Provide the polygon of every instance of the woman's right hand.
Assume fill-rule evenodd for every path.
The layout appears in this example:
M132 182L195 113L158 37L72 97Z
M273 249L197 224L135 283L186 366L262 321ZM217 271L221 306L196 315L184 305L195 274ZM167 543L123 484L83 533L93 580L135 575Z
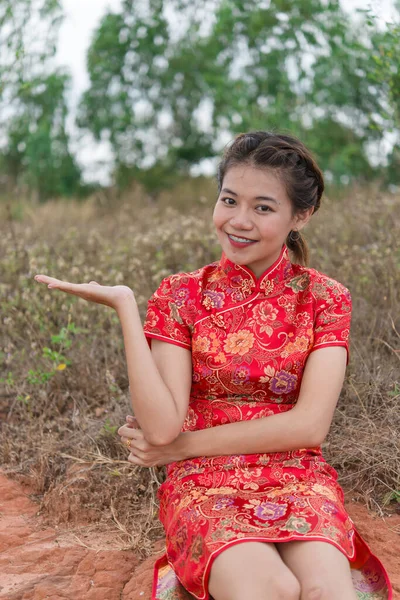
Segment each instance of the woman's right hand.
M87 283L77 284L64 281L42 274L38 274L34 278L37 282L46 284L49 289L56 289L79 297L85 300L105 305L118 310L119 306L127 299L134 299L134 292L127 286L122 285L110 286L105 286L93 281Z
M184 453L182 444L183 437L188 434L181 433L174 441L167 445L163 446L154 446L147 441L137 422L136 418L129 415L126 418L126 424L120 427L118 431L122 442L129 450L128 461L135 465L145 467L163 466L187 458Z

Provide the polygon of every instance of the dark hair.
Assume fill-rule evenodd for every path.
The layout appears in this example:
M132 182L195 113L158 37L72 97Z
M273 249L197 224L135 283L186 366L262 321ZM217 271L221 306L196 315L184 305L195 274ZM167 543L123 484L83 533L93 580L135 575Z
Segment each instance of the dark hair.
M218 189L220 193L224 177L230 167L240 164L248 164L254 167L274 170L284 184L295 214L314 207L314 212L318 210L324 189L324 181L322 173L310 151L306 148L302 142L293 136L262 131L256 131L239 134L230 145L226 148L217 171ZM305 265L308 265L308 247L306 242L299 231L291 231L287 237L286 244L293 254L295 262Z

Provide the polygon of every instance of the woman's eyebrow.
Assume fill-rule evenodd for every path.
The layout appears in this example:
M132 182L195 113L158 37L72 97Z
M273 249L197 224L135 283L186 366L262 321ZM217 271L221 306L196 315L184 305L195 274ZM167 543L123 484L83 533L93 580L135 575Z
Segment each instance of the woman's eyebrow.
M271 197L267 196L258 196L254 199L259 200L272 201L273 203L278 204L280 203L275 199ZM221 191L225 193L231 194L232 195L237 196L239 195L235 192L227 188L223 188Z

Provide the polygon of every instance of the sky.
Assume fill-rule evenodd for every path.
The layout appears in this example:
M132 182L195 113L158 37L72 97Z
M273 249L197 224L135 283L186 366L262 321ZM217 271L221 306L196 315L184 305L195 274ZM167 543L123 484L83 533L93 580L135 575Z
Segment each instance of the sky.
M121 0L62 0L65 13L65 20L60 31L58 51L56 59L59 64L67 67L72 75L72 85L69 95L69 102L71 110L68 127L73 140L72 149L76 154L80 163L84 170L84 175L87 180L99 180L104 184L108 184L110 180L109 174L112 167L111 151L106 143L97 144L89 134L79 139L74 124L76 106L82 94L89 85L89 81L85 61L86 52L89 46L94 32L98 25L101 18L109 8L115 12L121 5ZM382 22L392 21L394 15L393 0L343 0L343 6L348 10L354 10L358 8L372 8L373 11Z

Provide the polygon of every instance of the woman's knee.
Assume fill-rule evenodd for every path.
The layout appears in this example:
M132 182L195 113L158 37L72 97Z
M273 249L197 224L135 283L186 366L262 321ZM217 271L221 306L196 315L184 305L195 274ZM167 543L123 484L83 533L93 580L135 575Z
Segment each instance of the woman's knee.
M300 594L301 592L300 585L295 576L282 578L271 575L270 577L261 576L259 581L253 577L251 578L242 577L240 581L230 582L224 585L221 580L219 584L209 588L209 592L214 600L242 600L249 597L253 600L300 600Z
M236 598L243 600L243 598L260 598L263 600L300 600L301 589L298 580L290 571L283 573L261 573L258 582L254 581L254 578L250 578L248 581L242 580L242 584L236 588L240 592ZM253 588L253 593L248 592ZM257 596L255 594L257 589Z
M209 592L215 600L243 600L243 598L250 598L254 600L300 600L300 585L295 576L284 563L273 545L258 543L247 543L233 546L225 551L216 558L211 569L209 584Z
M301 600L327 600L331 597L330 592L328 588L323 582L315 582L303 583L301 591Z
M280 579L278 583L277 590L277 598L284 600L300 600L301 594L301 589L300 584L296 577L289 571L289 575L287 573L285 579Z

